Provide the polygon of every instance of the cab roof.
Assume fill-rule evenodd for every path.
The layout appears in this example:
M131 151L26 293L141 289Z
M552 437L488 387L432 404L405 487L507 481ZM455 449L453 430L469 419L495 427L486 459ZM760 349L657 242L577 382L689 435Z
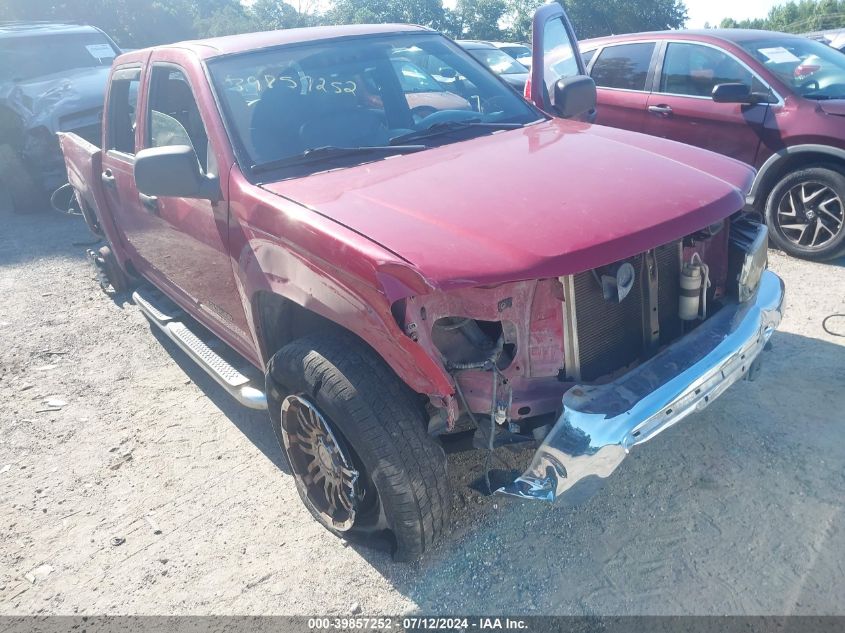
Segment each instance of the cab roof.
M179 48L192 50L196 55L203 59L284 45L341 38L413 32L434 32L425 27L405 24L355 24L357 25L324 26L288 29L250 33L181 42L154 48Z
M583 40L579 43L582 48L589 48L606 43L647 39L687 39L714 43L721 42L737 43L756 40L777 38L782 39L802 39L802 36L771 31L750 29L682 29L678 30L671 30L633 33Z

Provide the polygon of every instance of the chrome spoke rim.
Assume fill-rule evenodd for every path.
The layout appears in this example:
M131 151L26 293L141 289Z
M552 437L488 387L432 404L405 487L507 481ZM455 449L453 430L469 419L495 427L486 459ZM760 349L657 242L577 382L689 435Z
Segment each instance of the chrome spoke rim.
M353 526L359 501L362 496L358 487L359 473L352 465L351 457L343 443L339 441L329 422L313 404L303 396L289 396L282 402L282 436L285 450L294 476L306 502L325 525L339 531L347 531Z
M784 193L777 207L777 224L781 234L792 243L808 250L815 250L823 248L840 234L845 226L845 206L839 196L831 187L816 181L806 181L797 184Z

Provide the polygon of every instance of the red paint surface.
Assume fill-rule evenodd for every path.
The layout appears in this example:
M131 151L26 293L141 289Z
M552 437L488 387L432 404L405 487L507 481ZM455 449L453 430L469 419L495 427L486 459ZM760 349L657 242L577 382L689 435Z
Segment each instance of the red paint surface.
M161 61L178 64L190 79L219 169L222 200L214 204L177 199L165 200L160 215L152 218L138 203L131 163L67 135L61 140L73 184L97 211L118 258L140 272L256 366L262 368L267 359L254 309L259 292L275 293L342 326L370 345L412 389L454 409L454 384L429 344L407 337L391 312L391 304L404 297L408 311L426 305L433 313L453 311L477 318L508 318L518 329L517 360L507 369L514 392L513 409L530 405L538 412L556 407L566 386L555 379L562 362L561 304L553 291L554 278L615 261L679 238L740 210L754 173L736 161L660 139L576 122L552 121L347 169L257 186L249 182L238 168L201 61L217 54L308 39L410 28L390 26L305 31L287 30L132 52L117 59L115 67ZM465 375L473 409L490 409L482 377ZM125 172L116 192L106 196L99 172L108 164ZM146 108L149 73L143 72L138 108ZM137 128L136 149L144 148L144 122ZM499 312L498 300L512 296L512 306ZM231 320L223 319L209 304L225 310Z

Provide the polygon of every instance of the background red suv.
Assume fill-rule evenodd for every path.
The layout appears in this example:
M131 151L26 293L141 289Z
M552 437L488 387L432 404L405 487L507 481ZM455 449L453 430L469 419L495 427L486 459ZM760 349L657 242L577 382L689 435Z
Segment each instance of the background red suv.
M759 172L748 200L748 205L766 217L772 243L792 255L821 261L845 254L845 63L845 55L825 45L803 37L765 31L730 29L641 33L584 41L580 45L588 71L597 84L598 100L597 123L642 132L713 150L753 165Z

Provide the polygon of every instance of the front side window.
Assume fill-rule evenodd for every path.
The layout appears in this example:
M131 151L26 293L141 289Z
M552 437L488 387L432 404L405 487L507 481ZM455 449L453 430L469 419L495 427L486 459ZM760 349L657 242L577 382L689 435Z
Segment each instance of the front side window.
M652 43L637 43L609 46L603 49L593 66L590 73L597 86L601 87L642 91L646 90L646 83L654 50L656 44Z
M668 44L660 81L660 93L711 98L714 86L726 83L741 83L752 87L755 92L765 91L765 87L756 79L751 71L726 53L717 49L702 45L672 42Z
M541 115L463 50L442 36L427 31L402 34L349 38L328 42L306 43L244 53L208 61L208 68L230 132L234 138L240 163L254 174L281 169L304 171L306 162L333 150L332 166L364 163L386 147L414 145L414 150L465 139L466 135L490 133L497 126L517 126L536 121ZM321 164L312 170L326 168Z
M741 42L741 46L784 83L801 96L812 99L845 99L845 55L830 46L806 38L768 38L760 40Z
M553 97L555 84L559 79L577 76L580 72L574 48L564 25L562 18L556 17L546 22L543 28L543 57L544 71L543 75L549 95Z
M108 133L106 150L112 150L129 155L135 155L136 106L140 74L140 69L133 69L114 72L109 92L108 118L109 116Z
M153 67L151 82L151 91L149 107L149 130L147 142L148 147L161 147L179 145L187 145L194 148L202 168L206 169L208 144L208 139L193 92L183 71L167 65Z

